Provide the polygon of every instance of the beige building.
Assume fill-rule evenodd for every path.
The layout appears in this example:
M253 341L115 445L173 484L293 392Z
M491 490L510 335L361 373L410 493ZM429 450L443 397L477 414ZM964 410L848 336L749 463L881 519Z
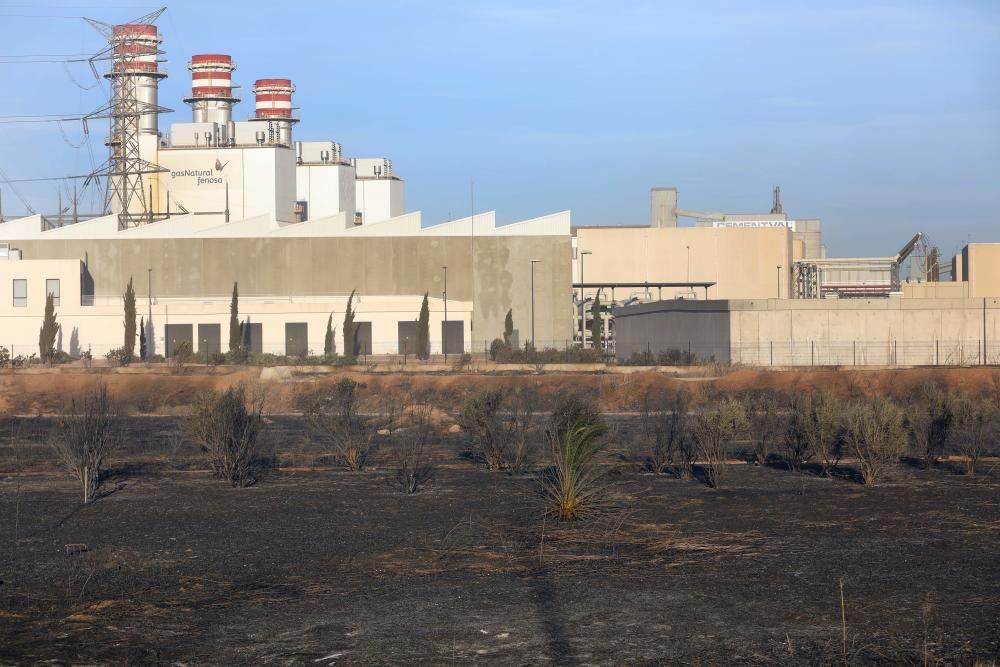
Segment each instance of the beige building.
M765 229L681 227L608 227L576 227L573 269L574 282L614 284L629 282L713 282L706 295L710 299L764 298L789 295L789 268L793 254L791 234L787 228L779 227ZM662 292L662 298L706 298L704 290L672 288ZM633 289L614 293L619 302L637 295L643 300L659 298L659 292Z
M361 353L396 354L412 351L413 328L424 292L429 294L431 352L441 354L446 334L449 353L484 351L491 340L502 335L506 312L511 309L519 341L527 341L533 329L539 346L572 338L570 218L568 212L498 227L492 212L424 228L418 212L380 223L345 228L341 216L290 225L264 219L204 227L191 216L179 216L120 231L115 215L49 229L37 215L0 225L7 254L0 253L0 290L9 290L9 299L0 302L0 315L8 339L0 343L35 350L46 290L58 286L59 314L68 353L71 331L78 348L101 354L122 344L121 294L132 277L143 317L152 298L152 328L149 339L156 353L171 352L171 341L189 340L196 353L228 348L229 301L234 281L239 285L242 318L251 317L254 350L280 354L322 353L326 322L331 313L338 328L349 292L356 290ZM447 335L442 323L447 299Z

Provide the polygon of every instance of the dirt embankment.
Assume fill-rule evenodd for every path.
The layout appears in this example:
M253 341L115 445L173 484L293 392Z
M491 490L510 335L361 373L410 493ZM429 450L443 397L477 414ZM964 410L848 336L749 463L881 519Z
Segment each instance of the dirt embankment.
M773 371L757 369L738 369L716 377L681 376L672 372L644 371L630 374L610 373L558 373L526 374L428 373L372 374L348 370L326 373L304 372L271 373L262 381L260 368L192 368L176 373L130 368L127 373L102 370L9 372L0 373L0 412L8 414L52 414L64 411L69 398L97 382L104 382L127 414L184 414L194 394L202 390L219 390L241 382L258 384L266 391L268 410L281 413L300 411L312 394L346 376L363 384L363 396L375 399L393 394L411 400L428 400L445 410L458 410L467 394L487 388L533 387L539 394L539 408L548 408L558 397L571 393L583 393L595 399L605 411L635 411L644 395L687 388L698 397L766 390L782 397L824 388L846 399L876 394L905 398L921 383L935 381L952 394L973 394L985 391L1000 391L1000 368L932 368L885 370L808 369Z

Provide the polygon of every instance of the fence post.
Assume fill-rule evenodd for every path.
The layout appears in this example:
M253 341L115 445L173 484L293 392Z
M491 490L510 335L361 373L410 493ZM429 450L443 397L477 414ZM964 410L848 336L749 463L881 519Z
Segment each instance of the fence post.
M815 341L811 341L811 366L815 366Z
M772 366L774 365L773 346L773 341L774 340L770 341L770 365Z
M940 365L939 348L939 340L935 340L935 364L936 366Z
M853 356L853 366L857 366L857 340L853 341L852 340Z

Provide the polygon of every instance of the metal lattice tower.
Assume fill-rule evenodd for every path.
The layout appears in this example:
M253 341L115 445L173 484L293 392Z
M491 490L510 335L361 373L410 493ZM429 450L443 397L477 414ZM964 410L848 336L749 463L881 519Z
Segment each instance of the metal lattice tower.
M107 38L109 45L91 59L92 69L96 60L109 60L112 68L103 75L111 82L111 96L107 105L87 116L88 119L110 118L110 133L106 141L110 154L108 162L93 173L92 177L106 176L105 212L118 211L119 229L134 227L161 217L155 213L152 192L147 196L144 175L167 171L142 156L142 135L152 135L152 145L156 147L158 128L157 115L166 110L157 104L158 81L167 75L158 69L161 39L153 22L165 9L161 8L130 23L110 25L90 19L86 20Z

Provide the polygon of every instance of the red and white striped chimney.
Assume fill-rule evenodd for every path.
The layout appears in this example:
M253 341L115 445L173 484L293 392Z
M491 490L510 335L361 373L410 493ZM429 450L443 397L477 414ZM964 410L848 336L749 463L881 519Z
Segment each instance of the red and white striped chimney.
M127 78L136 78L135 95L141 109L158 108L158 81L167 76L166 72L160 71L158 67L159 46L162 41L154 24L122 24L113 26L110 41L112 48L112 62L111 71L105 74L114 86L124 85ZM158 130L158 115L154 112L141 114L139 121L140 132L156 134Z
M254 84L252 90L255 95L255 114L252 120L267 124L267 130L263 130L266 136L263 143L278 144L292 146L291 126L299 120L293 117L292 96L295 88L290 79L267 78L269 79L258 79Z
M183 101L192 105L192 121L197 123L202 122L214 122L228 126L232 119L232 106L240 100L233 94L232 73L236 68L230 55L216 54L200 54L192 56L188 68L192 73L192 93Z

